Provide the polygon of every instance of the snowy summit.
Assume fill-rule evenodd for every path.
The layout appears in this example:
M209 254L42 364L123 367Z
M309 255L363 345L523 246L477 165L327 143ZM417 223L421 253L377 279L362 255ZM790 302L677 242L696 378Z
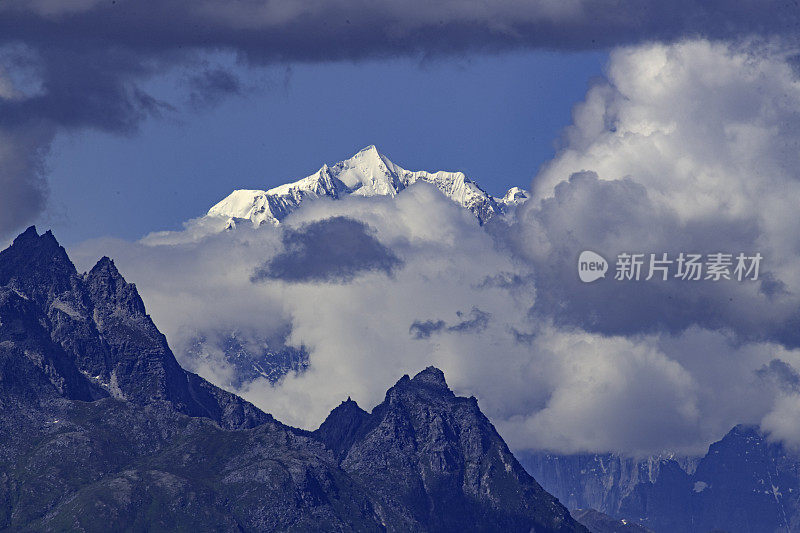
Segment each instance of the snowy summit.
M244 221L249 221L257 227L266 222L276 225L304 201L324 197L338 199L348 195L393 197L416 182L426 182L434 185L451 200L474 213L482 225L496 215L502 215L528 199L528 192L515 186L501 198L493 197L460 172L443 172L408 171L395 164L379 152L375 146L368 146L350 158L331 166L325 165L317 172L305 178L267 190L236 190L210 209L205 217L224 220L228 229Z

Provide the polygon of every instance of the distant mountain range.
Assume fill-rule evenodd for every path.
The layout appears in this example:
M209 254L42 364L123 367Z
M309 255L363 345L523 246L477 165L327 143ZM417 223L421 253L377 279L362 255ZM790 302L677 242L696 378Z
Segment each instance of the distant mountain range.
M434 185L449 199L472 212L482 225L495 217L505 215L529 198L528 192L518 187L511 188L502 198L494 198L461 172L443 172L408 171L395 164L379 152L375 146L368 146L353 156L332 166L324 165L316 173L297 181L266 190L236 190L211 208L204 217L207 221L214 222L222 229L231 228L246 221L257 227L265 223L277 225L304 202L319 198L339 199L348 196L394 196L417 182L426 182Z
M442 372L430 366L412 378L405 376L386 393L385 400L368 414L349 399L336 408L315 433L287 427L249 403L182 369L148 314L134 285L125 282L110 259L103 258L88 272L80 275L52 234L29 228L0 254L0 531L454 531L583 532L587 531L522 468L473 398L458 397L448 388Z
M800 453L770 440L754 426L737 426L719 441L711 445L706 455L698 458L656 457L638 459L610 454L588 454L566 455L542 453L525 453L520 456L521 463L545 488L571 509L590 508L629 522L641 524L659 533L686 533L720 531L731 533L764 533L800 531ZM586 515L575 513L586 523Z

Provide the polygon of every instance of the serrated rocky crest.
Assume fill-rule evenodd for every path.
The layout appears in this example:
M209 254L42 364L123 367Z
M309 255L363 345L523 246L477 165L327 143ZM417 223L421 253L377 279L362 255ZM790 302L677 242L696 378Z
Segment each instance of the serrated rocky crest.
M40 357L29 349L30 358L52 358L46 373L53 385L63 383L67 390L83 391L81 397L67 396L73 399L90 399L111 396L142 405L156 401L170 402L179 412L192 416L206 416L226 427L253 427L269 417L243 400L210 384L180 367L163 336L152 322L134 285L127 283L109 258L103 257L87 274L79 275L64 250L49 231L40 236L32 226L16 239L10 247L0 253L0 285L5 285L7 305L21 305L19 299L28 300L29 315L37 317L41 328L34 334L32 329L27 330L40 345L52 347Z
M380 497L376 510L386 522L406 524L407 530L472 531L580 531L581 527L571 519L567 510L553 497L542 489L517 461L493 426L480 410L476 398L457 397L449 388L440 369L429 367L412 378L404 376L387 393L384 401L369 414L349 399L337 407L315 433L340 459L342 468Z

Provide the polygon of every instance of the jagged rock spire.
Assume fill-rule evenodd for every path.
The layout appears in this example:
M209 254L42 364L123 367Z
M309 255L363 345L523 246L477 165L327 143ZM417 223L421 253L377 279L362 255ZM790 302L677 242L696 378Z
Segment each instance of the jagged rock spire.
M67 254L50 231L40 236L33 225L16 238L11 246L0 253L0 290L4 289L10 298L28 300L30 324L26 331L34 337L30 342L36 349L23 350L23 354L30 354L38 368L65 397L87 399L109 394L139 405L165 401L181 413L209 418L226 427L249 427L271 420L269 416L239 398L216 387L181 368L170 349L165 338L146 313L145 306L134 285L126 282L110 258L104 257L86 274L79 276Z

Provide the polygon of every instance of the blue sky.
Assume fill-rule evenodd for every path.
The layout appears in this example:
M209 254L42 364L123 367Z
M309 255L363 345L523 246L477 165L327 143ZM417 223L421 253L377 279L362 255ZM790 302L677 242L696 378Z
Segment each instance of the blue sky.
M178 70L147 81L147 91L174 108L146 120L135 133L121 135L89 130L58 136L48 160L51 208L43 214L40 224L52 228L65 244L106 235L134 240L151 231L179 228L182 221L200 215L234 188L266 188L315 172L321 165L345 159L364 146L374 144L393 161L411 170L462 170L493 194L501 194L513 185L528 187L539 165L553 156L555 144L562 128L570 123L571 107L583 98L591 81L601 75L608 54L604 51L575 53L530 51L426 61L415 59L307 64L254 69L239 68L229 56L212 59L240 76L242 93L225 98L217 106L199 108L188 104L187 72Z

